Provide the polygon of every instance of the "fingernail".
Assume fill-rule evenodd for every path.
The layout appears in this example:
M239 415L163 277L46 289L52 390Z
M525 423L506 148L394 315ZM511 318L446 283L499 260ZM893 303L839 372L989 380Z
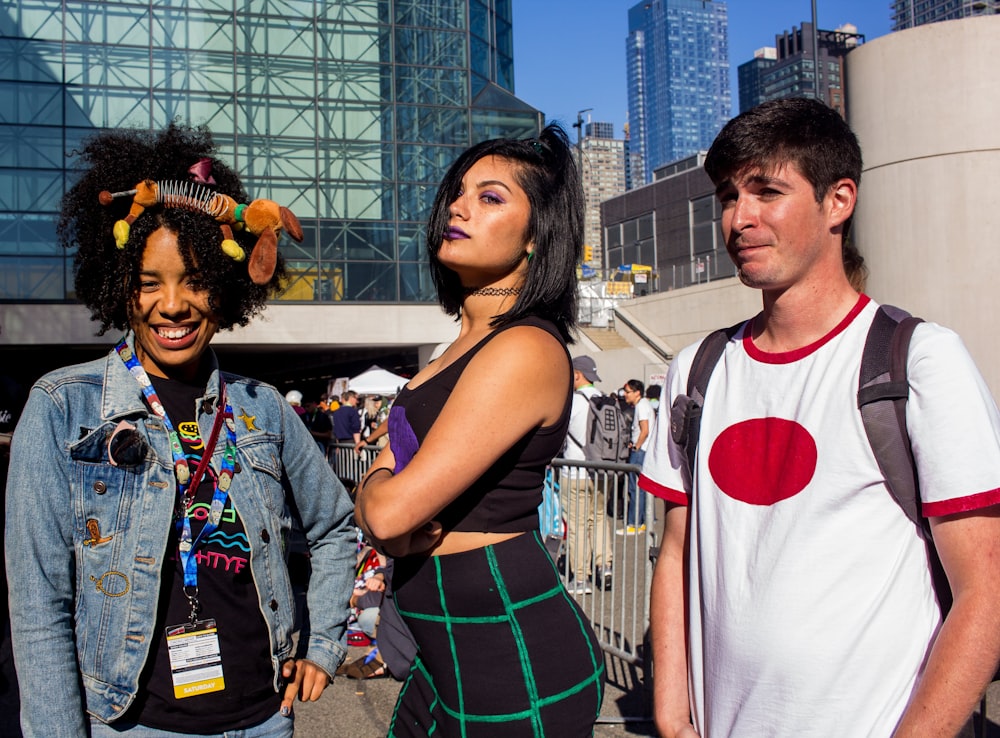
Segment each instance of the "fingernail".
M291 714L291 710L289 706L285 705L282 705L280 709L280 714L285 717L287 717Z

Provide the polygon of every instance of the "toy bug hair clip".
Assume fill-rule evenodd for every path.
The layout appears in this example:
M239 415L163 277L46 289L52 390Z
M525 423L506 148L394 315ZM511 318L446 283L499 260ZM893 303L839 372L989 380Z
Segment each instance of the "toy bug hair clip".
M179 208L207 214L220 222L223 235L222 250L235 261L240 262L246 260L246 253L233 238L232 228L243 229L259 237L248 262L248 273L254 283L264 285L270 281L276 268L278 234L283 228L295 241L302 242L303 234L299 221L290 210L266 199L257 199L248 204L237 203L232 197L208 188L203 184L215 184L210 176L205 179L206 163L211 161L203 159L190 168L195 181L166 180L162 181L144 180L131 190L114 193L104 191L99 194L100 204L108 206L117 198L132 196L132 204L128 215L115 223L113 231L117 247L123 249L128 239L131 225L148 207L159 204L167 208Z

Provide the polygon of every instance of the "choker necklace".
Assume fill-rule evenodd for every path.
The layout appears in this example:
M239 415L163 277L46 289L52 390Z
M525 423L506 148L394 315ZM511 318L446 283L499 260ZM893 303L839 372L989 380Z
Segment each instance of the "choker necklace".
M466 296L517 296L521 290L519 287L482 287L471 289L466 291Z

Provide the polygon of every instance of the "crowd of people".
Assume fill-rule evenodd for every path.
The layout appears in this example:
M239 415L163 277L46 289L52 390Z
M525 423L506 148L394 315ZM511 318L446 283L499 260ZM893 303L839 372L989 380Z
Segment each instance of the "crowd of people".
M76 292L101 332L122 334L103 358L49 372L25 394L6 381L0 388L0 459L5 480L5 551L10 610L0 633L0 730L29 736L292 736L295 701L317 701L335 676L401 679L389 736L592 736L604 694L605 656L579 601L614 584L616 538L649 534L648 493L665 516L650 597L654 720L665 738L762 735L955 736L969 717L1000 663L1000 411L958 336L938 324L911 322L864 294L865 263L849 238L862 171L861 147L843 118L818 100L766 102L727 123L704 160L722 211L722 234L741 281L762 294L761 313L678 353L661 386L630 377L605 395L596 358L572 352L583 219L579 176L566 132L552 124L534 138L482 141L458 156L436 191L425 238L440 307L457 320L457 337L394 397L287 393L222 368L210 344L218 331L244 325L264 310L286 274L278 238L303 236L295 214L270 200L251 199L206 132L174 124L157 133L126 130L98 133L81 148L82 171L62 202L58 238L75 252ZM873 332L909 329L891 385L914 500L906 504L858 408L886 393L865 383ZM565 579L539 534L539 505L553 458L567 459L558 490L567 523ZM345 488L329 449L378 451L365 473ZM622 510L610 506L593 474L603 467L627 475ZM344 661L350 644L364 649L361 657Z

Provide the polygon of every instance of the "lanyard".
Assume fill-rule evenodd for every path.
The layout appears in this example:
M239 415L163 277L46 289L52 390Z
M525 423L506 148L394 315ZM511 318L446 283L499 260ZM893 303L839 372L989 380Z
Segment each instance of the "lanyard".
M152 411L165 424L174 461L174 471L177 482L178 500L176 511L176 529L178 536L178 553L182 565L184 580L184 592L191 606L191 622L195 621L198 610L198 576L196 551L218 527L226 502L235 467L236 436L232 410L226 399L226 386L220 374L220 402L225 410L217 414L210 437L200 461L193 474L179 437L164 408L144 368L123 338L115 348L128 370L136 379ZM190 520L186 513L193 501L216 445L223 419L226 427L226 444L220 472L213 484L213 496L208 517L196 538L192 540Z

